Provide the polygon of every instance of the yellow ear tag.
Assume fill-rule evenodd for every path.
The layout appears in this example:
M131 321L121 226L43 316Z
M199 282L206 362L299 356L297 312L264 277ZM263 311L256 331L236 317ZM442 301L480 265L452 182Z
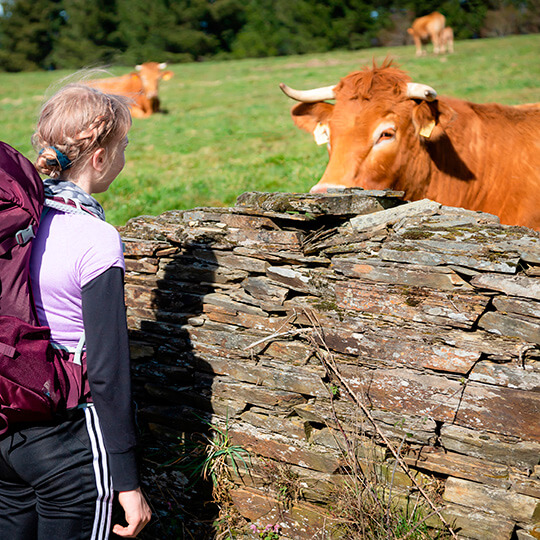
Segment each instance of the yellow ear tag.
M432 120L426 126L422 127L422 128L419 133L422 137L428 138L430 137L435 126L435 122L436 121Z
M330 139L330 133L328 125L324 124L318 123L313 132L314 137L315 141L318 145L328 144Z

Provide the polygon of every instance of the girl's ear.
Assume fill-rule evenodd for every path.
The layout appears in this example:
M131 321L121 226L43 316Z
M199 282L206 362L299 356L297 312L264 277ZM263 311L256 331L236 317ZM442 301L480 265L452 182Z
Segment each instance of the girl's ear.
M92 160L91 161L92 165L96 171L101 172L102 172L105 166L105 164L106 152L104 148L100 148L96 150L92 156Z

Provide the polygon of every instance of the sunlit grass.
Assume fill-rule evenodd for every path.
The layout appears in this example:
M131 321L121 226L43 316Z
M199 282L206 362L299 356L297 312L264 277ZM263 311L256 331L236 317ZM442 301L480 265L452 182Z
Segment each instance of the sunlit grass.
M155 215L170 209L185 209L200 206L230 206L244 191L306 191L322 176L327 160L326 148L315 145L309 135L298 130L291 121L289 113L292 102L281 93L277 84L282 81L295 87L304 88L333 84L352 71L390 57L415 80L435 87L439 93L479 102L522 103L540 101L540 34L457 42L454 55L439 57L431 55L417 59L412 46L336 52L300 56L170 65L175 77L162 84L160 94L163 106L168 112L145 119L135 119L130 135L126 168L107 193L100 196L110 222L119 225L131 217L143 214ZM44 93L69 72L40 72L42 73L0 74L3 96L0 100L0 139L16 147L30 159L35 158L30 139ZM114 73L126 73L128 68L114 68Z

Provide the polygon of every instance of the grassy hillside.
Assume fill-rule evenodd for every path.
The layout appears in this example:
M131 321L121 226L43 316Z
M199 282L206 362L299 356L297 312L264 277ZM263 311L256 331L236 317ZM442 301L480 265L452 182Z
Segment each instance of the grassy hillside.
M224 62L170 65L176 76L161 85L162 106L169 112L146 119L136 119L130 134L126 168L107 193L100 196L110 222L119 225L131 217L143 214L158 214L166 210L193 208L199 206L229 206L244 191L307 191L321 177L327 162L326 148L315 145L311 136L295 128L289 115L292 102L281 93L277 84L282 81L298 89L333 84L353 70L391 57L418 82L431 85L440 93L479 102L496 102L511 104L540 101L540 34L456 42L456 53L448 56L415 58L413 46L338 52L324 54ZM40 73L0 74L0 83L4 97L0 99L0 139L14 146L33 161L34 153L29 142L42 100L68 72L46 72ZM129 70L117 68L111 72L121 74Z

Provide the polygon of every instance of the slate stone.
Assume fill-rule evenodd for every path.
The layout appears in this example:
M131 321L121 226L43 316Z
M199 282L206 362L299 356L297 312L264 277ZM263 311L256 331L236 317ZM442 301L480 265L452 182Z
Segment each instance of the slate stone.
M419 287L408 287L370 283L348 280L336 284L335 291L337 306L343 309L351 309L392 320L400 319L420 323L425 322L465 328L471 328L483 312L488 302L487 298L465 292L457 291L453 293L434 291Z
M441 511L443 516L447 522L453 524L454 528L458 531L458 538L465 538L475 540L512 540L515 527L515 522L502 516L471 509L471 508L453 504L447 504Z
M507 314L515 314L540 319L540 302L529 301L513 297L498 296L493 299L493 305L497 311Z
M438 212L441 205L435 202L425 199L418 201L412 202L398 207L385 210L372 214L364 215L355 217L350 220L352 227L357 230L368 229L381 224L391 225L403 219L416 215L432 215Z
M279 304L282 305L289 292L287 288L274 285L272 282L264 277L252 276L243 281L243 287L248 293L258 299Z
M490 460L510 466L519 467L522 472L532 471L537 464L540 453L540 442L523 440L518 437L509 437L503 434L485 431L474 428L469 428L453 424L442 425L440 438L443 448L482 459L486 458Z
M503 252L500 248L494 249L468 242L458 242L426 240L424 241L406 241L398 243L388 242L379 252L379 257L383 260L433 266L446 265L456 265L480 271L500 272L514 274L521 256L515 250Z
M523 390L540 392L540 369L536 369L529 364L509 363L511 364L500 364L487 361L483 361L475 364L469 375L469 380L505 387L517 388Z
M472 285L479 288L488 289L502 292L510 296L529 298L536 300L540 300L540 280L524 276L515 276L509 277L491 273L489 274L482 274L474 277L471 281Z
M513 316L495 312L486 312L480 319L478 323L481 328L498 335L514 338L518 338L526 342L540 344L540 323L537 319L533 320L526 320Z
M243 447L256 454L282 462L322 472L331 473L336 472L342 463L337 452L322 451L299 441L292 441L288 438L277 434L268 434L252 426L243 424L232 426L228 432L232 443Z
M240 206L249 206L275 212L298 212L316 215L323 215L328 214L337 216L346 215L366 214L383 210L401 203L402 192L363 191L357 192L343 192L327 194L264 193L260 192L245 193L238 197L236 204Z
M453 290L457 288L470 289L469 284L451 270L441 267L412 266L387 262L382 262L376 259L368 259L345 257L333 257L331 269L346 276L384 283L389 283L446 290Z
M529 522L540 517L540 504L537 499L508 490L484 485L476 482L450 477L446 482L443 496L443 500L467 506L472 506L484 512L499 515L518 522Z

